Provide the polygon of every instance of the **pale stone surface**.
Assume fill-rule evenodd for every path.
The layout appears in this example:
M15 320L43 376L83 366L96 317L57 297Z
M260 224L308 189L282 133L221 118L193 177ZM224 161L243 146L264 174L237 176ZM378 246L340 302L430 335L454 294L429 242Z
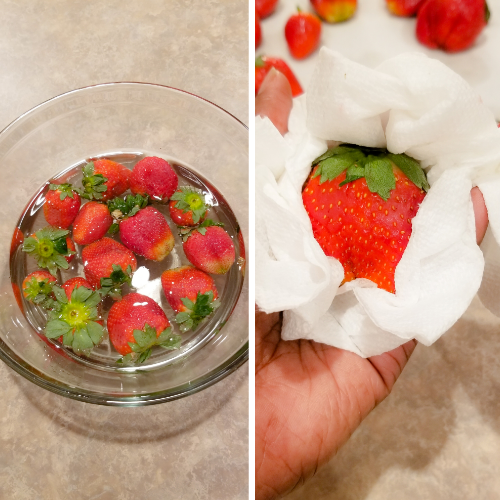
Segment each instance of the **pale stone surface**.
M248 365L244 366L214 386L190 397L166 404L142 408L111 408L82 403L64 398L38 388L0 362L0 498L12 500L149 499L243 499L248 497ZM163 84L192 92L224 108L244 123L248 123L248 2L241 0L223 2L208 0L181 1L146 0L139 2L111 0L104 2L74 0L58 0L49 2L0 0L3 27L0 33L0 128L42 101L73 89L104 82L131 81Z

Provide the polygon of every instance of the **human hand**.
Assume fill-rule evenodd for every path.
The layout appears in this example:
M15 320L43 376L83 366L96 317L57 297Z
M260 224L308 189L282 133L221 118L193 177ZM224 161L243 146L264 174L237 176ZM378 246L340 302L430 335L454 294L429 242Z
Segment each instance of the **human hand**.
M348 351L306 340L288 341L281 340L282 315L278 313L267 314L256 310L255 393L256 499L261 500L275 498L292 490L314 474L318 467L327 462L346 441L369 412L390 393L416 345L413 340L387 353L366 359ZM276 71L267 76L256 99L256 114L268 116L281 133L285 133L292 104L291 91L285 77ZM478 243L483 239L488 223L487 213L482 194L475 187L471 192L476 222L476 234Z

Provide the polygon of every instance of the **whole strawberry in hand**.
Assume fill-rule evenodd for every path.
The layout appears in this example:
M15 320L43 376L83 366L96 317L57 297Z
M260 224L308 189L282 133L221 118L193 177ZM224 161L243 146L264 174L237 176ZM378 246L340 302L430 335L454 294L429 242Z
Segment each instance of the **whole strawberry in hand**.
M326 255L335 257L344 267L344 282L359 278L366 278L376 283L379 288L395 293L394 273L406 247L412 231L411 220L416 214L429 186L424 173L417 161L403 154L390 154L386 150L350 145L342 145L328 151L313 162L313 170L303 189L303 203L311 221L314 235Z
M61 228L66 229L72 224L79 211L81 202L80 197L70 184L55 184L51 183L47 192L43 206L43 210L45 218L49 225Z
M159 202L166 202L170 198L177 188L178 184L178 178L176 173L170 164L166 160L156 157L146 157L138 162L134 167L130 179L130 188L133 194L139 194L145 196L149 196L150 198Z
M357 0L310 0L314 9L320 18L329 23L337 23L345 21L351 18L355 14L357 7Z
M299 60L307 57L315 51L319 44L321 35L321 22L317 17L312 14L302 11L298 8L298 12L292 15L288 20L285 26L285 36L291 55Z
M386 0L386 4L389 11L393 14L397 16L406 17L410 17L416 15L419 9L426 0Z
M126 363L132 361L142 364L151 354L152 348L157 345L166 349L176 349L180 347L181 337L173 333L168 320L163 310L153 299L138 293L130 293L111 307L107 321L107 326L110 340L114 347L123 357L120 361Z
M426 0L418 12L417 18L416 33L418 41L428 47L434 49L438 48L448 52L456 52L464 50L471 46L488 22L490 14L485 0Z
M255 65L255 95L257 95L262 84L267 74L272 67L284 74L290 84L292 92L292 96L295 97L303 93L302 87L295 76L292 71L283 59L274 57L262 56L256 58Z
M202 271L190 266L183 266L178 268L166 270L161 276L161 281L164 293L167 300L172 308L177 314L175 320L179 325L182 332L195 328L219 306L218 295L214 281L209 275Z
M206 218L208 211L208 207L203 192L190 186L181 186L172 196L169 203L170 216L176 225L181 226L195 226L200 223Z

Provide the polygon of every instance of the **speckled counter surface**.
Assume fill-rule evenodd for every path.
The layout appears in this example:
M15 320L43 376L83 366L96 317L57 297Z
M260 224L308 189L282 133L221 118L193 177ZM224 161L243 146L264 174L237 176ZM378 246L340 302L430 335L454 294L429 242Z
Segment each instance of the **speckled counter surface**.
M76 402L48 392L32 384L0 362L0 498L8 500L154 499L246 499L248 495L248 364L214 386L190 397L166 404L142 408L111 408ZM248 125L248 3L244 1L219 2L210 0L172 1L147 0L139 2L108 0L104 2L72 0L57 0L52 2L0 0L2 27L0 33L0 129L22 113L43 101L69 90L103 82L132 81L156 83L184 89L217 104Z

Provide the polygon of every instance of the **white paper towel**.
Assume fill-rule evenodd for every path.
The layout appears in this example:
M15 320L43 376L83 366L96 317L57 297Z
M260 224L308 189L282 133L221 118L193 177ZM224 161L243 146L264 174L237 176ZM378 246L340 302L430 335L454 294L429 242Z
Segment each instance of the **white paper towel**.
M256 118L256 302L266 312L285 311L282 337L287 340L302 338L311 339L355 352L366 357L390 350L413 338L427 345L433 344L463 313L480 287L484 264L483 254L475 242L475 226L470 191L474 184L481 188L489 213L491 231L498 245L500 234L500 134L493 115L464 80L444 65L421 54L407 54L388 60L374 70L361 66L324 47L320 52L312 82L305 95L295 99L286 136L281 138L267 118ZM375 147L387 147L392 153L405 153L419 160L427 172L431 187L412 223L412 235L395 274L396 295L379 289L368 280L358 279L340 286L344 269L336 259L326 256L313 236L311 224L302 203L301 190L313 160L327 149L327 141L340 141ZM491 279L486 293L500 295L500 280Z

